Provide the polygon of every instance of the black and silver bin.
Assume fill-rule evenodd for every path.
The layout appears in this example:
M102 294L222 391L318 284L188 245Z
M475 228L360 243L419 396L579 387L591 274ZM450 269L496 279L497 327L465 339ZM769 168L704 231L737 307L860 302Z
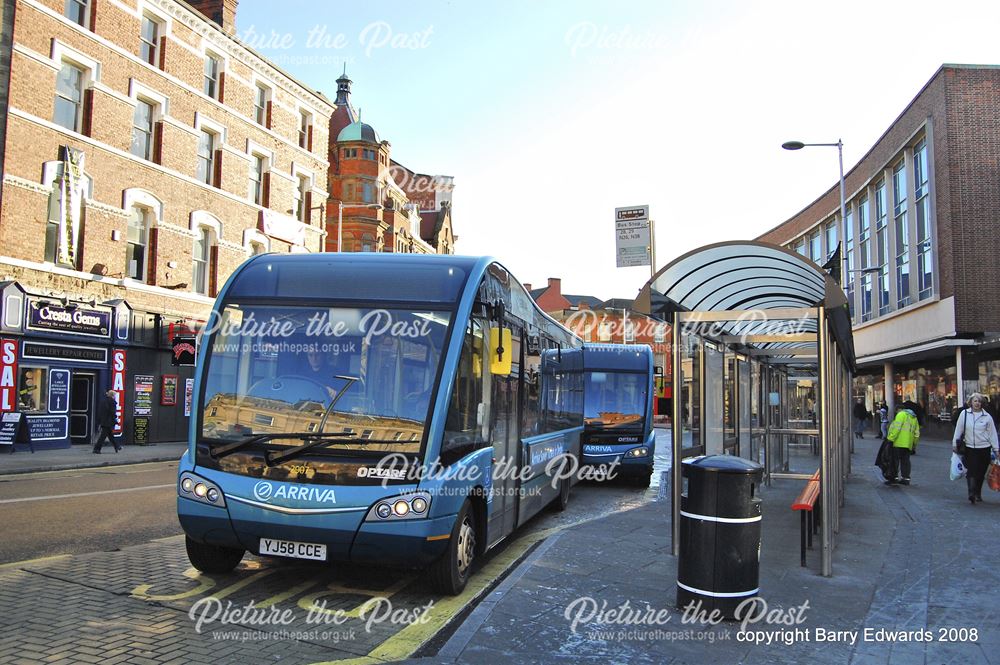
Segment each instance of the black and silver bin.
M677 586L677 605L682 609L701 601L701 609L709 614L715 608L724 617L733 618L740 603L758 594L761 532L761 501L756 495L764 469L754 462L728 455L713 455L689 458L682 461L682 477L686 479L686 490L681 496L680 519L680 541Z

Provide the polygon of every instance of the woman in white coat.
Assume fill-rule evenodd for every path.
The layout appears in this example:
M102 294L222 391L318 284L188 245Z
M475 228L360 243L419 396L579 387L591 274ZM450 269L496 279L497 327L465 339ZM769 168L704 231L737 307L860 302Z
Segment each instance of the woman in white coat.
M998 452L998 436L996 426L990 414L983 409L984 397L979 393L974 393L969 399L969 407L958 414L953 442L953 451L958 452L959 442L964 442L963 461L967 471L968 500L973 504L977 501L982 501L982 487L986 473L990 463L991 448L995 456Z

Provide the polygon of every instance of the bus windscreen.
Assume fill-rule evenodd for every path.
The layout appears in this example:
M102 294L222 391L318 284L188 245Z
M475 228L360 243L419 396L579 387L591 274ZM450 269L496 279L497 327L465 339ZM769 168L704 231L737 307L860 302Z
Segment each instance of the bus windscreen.
M282 450L303 446L301 456L357 454L419 453L450 320L449 312L390 309L242 304L231 304L208 326L211 346L204 371L200 440L210 445L213 456L264 448L273 459L280 459Z
M648 377L644 374L636 373L606 372L589 371L585 377L585 425L592 427L611 428L641 428L644 424L644 414L646 406Z

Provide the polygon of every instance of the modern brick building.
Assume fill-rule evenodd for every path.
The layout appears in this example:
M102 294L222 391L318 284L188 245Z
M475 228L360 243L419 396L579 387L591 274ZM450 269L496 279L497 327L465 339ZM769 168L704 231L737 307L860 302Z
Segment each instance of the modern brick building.
M350 99L352 82L345 72L337 81L336 109L330 120L329 175L331 197L327 212L327 235L326 246L328 251L358 251L454 254L455 237L451 226L451 198L454 185L451 176L431 176L411 171L392 159L390 142L381 139L373 127L361 120Z
M170 440L186 438L185 390L192 368L171 366L171 331L194 327L208 315L214 296L232 270L254 252L320 252L325 245L329 130L334 104L241 44L234 36L237 0L15 0L0 219L0 338L14 344L17 405L6 405L28 413L38 445L59 446L86 442L93 431L94 399L112 385L120 390L126 439Z
M1000 307L992 291L1000 248L1000 80L1000 66L943 65L852 170L846 174L846 228L840 219L838 184L789 219L758 239L788 246L822 265L846 234L844 263L858 365L855 394L865 397L870 407L885 398L890 404L908 398L923 405L929 427L938 435L951 437L951 412L974 389L988 394L996 405L1000 394Z

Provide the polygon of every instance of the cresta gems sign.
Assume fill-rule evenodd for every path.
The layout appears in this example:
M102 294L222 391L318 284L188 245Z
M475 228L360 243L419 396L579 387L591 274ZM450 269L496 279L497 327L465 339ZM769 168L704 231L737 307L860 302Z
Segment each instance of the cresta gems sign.
M38 330L50 330L102 337L108 337L110 333L111 312L107 310L98 310L80 307L69 307L31 300L28 306L28 328Z

